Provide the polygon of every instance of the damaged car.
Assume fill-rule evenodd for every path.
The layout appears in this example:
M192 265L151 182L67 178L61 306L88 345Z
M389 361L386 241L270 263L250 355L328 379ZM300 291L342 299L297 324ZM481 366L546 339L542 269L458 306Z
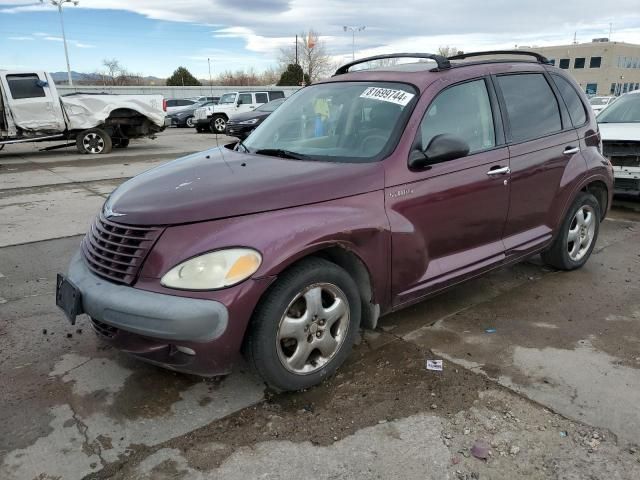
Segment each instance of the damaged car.
M69 140L74 141L79 152L90 154L106 154L115 148L127 148L130 139L153 136L164 129L166 105L164 98L159 95L123 95L74 93L64 96L59 96L52 78L47 72L21 71L0 71L0 149L11 144L60 140L66 142L57 147L48 147L48 149L66 147Z
M598 115L597 119L602 139L603 155L610 160L613 166L615 179L615 193L622 194L640 196L640 90L624 94L614 103L609 106Z
M333 77L295 92L243 141L183 157L141 174L120 185L106 200L65 273L57 277L56 302L71 322L85 313L98 336L107 343L142 360L177 371L206 376L228 374L242 355L269 386L277 390L297 390L313 386L334 373L349 355L360 328L375 328L379 317L420 302L466 280L539 254L548 265L570 271L585 265L596 244L600 223L610 209L613 177L611 165L600 153L598 127L585 95L571 77L538 54L517 50L506 53L519 59L495 60L496 52L468 53L447 58L432 54L400 54L369 57L341 66ZM418 61L402 64L394 61L408 57Z

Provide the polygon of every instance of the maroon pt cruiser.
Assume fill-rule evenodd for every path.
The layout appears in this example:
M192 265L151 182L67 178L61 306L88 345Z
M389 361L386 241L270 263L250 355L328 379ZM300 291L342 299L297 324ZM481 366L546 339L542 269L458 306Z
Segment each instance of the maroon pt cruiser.
M71 262L67 275L58 275L57 302L73 323L77 315L87 313L98 336L123 351L163 367L204 376L227 374L241 352L269 386L283 391L310 387L333 373L347 358L359 328L374 328L379 317L420 301L462 281L540 253L547 263L563 271L579 268L588 260L612 198L612 165L601 155L599 130L586 98L572 79L540 55L519 51L473 53L447 58L429 54L401 54L371 57L341 67L332 78L297 91L244 141L191 155L145 172L123 184L111 194ZM390 57L413 57L422 61L376 68L375 63Z

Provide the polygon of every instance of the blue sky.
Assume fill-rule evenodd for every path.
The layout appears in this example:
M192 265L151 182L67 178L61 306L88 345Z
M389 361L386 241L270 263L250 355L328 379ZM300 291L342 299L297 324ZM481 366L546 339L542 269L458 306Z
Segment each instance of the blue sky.
M337 62L351 59L351 35L343 31L343 25L366 25L365 31L358 34L356 41L356 55L386 53L394 51L435 51L439 46L450 45L467 51L494 48L511 48L515 45L569 44L575 31L580 42L608 35L609 23L613 23L614 40L640 43L640 11L637 0L617 0L615 11L603 12L601 0L537 0L533 2L522 0L454 0L448 3L437 0L405 0L397 4L384 0L80 0L80 6L68 5L63 9L72 70L84 72L101 70L103 58L116 58L131 72L165 77L180 65L185 66L200 78L208 77L207 58L211 58L214 75L222 71L253 68L259 71L276 64L280 47L292 43L296 33L312 28L321 34L329 52ZM65 71L65 64L57 8L31 0L0 0L0 69L37 68L52 71Z

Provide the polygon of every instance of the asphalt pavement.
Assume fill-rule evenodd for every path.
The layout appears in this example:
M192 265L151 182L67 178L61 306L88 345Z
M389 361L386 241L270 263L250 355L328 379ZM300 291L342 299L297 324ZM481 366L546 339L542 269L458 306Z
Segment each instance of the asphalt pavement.
M582 478L640 478L640 304L640 215L637 200L623 200L603 224L595 253L585 267L577 272L558 272L543 266L538 258L467 283L412 308L383 318L376 332L365 332L352 357L336 377L307 392L272 396L242 364L230 377L208 380L170 372L138 362L99 343L84 317L72 327L54 305L55 273L64 270L90 222L110 192L126 178L180 156L226 143L229 139L171 128L153 140L135 141L125 150L94 157L77 154L74 149L39 152L34 145L12 146L0 152L0 374L0 479L161 478ZM472 446L485 439L491 454L483 461L469 454ZM427 371L425 359L444 359L444 372Z

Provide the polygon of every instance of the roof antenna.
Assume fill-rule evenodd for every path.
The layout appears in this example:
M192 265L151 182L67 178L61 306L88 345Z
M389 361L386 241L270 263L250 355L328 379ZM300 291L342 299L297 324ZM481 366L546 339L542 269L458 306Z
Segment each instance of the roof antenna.
M610 29L609 27L609 42L613 41L612 40L612 22L610 22L609 25Z

